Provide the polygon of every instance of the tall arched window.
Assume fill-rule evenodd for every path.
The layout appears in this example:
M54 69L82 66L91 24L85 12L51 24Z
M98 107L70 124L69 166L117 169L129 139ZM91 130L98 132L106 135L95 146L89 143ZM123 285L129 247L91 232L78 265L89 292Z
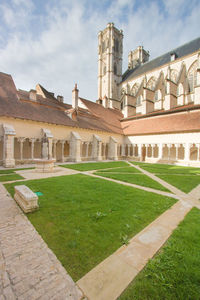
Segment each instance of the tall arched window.
M104 66L103 73L104 76L106 73L106 66Z
M183 94L184 93L183 84L181 83L179 83L177 87L177 97Z
M156 89L154 96L154 100L157 101L162 99L162 94L160 89L158 89L157 91Z
M197 61L195 61L190 68L188 72L188 79L189 87L189 91L192 92L194 91L194 86L196 86L197 82Z
M119 50L119 42L116 38L114 41L114 49L117 53Z
M142 101L142 95L139 95L136 99L136 105L141 105Z
M114 67L114 74L117 75L117 66L115 62Z

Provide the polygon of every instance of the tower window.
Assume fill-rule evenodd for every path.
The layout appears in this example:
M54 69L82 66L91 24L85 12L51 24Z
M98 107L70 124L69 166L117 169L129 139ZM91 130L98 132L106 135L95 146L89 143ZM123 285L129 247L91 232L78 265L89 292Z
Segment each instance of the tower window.
M119 52L119 42L116 38L114 41L114 51Z
M117 66L115 62L114 67L114 74L117 75Z

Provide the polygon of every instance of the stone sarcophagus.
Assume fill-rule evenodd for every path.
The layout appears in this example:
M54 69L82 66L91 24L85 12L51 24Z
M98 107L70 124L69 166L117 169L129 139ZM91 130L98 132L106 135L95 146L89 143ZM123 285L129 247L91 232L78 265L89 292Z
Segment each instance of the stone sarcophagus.
M15 191L14 198L15 200L24 212L27 213L34 211L39 208L38 203L38 196L26 186L24 185L18 185L20 186L15 186Z

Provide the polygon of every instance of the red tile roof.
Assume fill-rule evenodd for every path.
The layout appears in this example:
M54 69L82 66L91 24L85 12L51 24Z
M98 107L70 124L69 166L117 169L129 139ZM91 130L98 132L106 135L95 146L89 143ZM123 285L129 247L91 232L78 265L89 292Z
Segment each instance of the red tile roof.
M200 110L188 110L188 111L152 117L125 121L121 122L124 134L127 135L138 135L157 134L185 132L200 131Z

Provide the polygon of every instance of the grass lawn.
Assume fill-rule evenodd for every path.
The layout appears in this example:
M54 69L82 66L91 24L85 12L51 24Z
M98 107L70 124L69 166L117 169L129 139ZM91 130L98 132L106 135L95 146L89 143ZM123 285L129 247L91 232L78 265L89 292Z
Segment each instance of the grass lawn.
M120 173L140 173L142 172L133 167L129 166L126 167L112 168L106 170L104 169L103 169L98 172L101 172L105 173L103 172Z
M188 193L194 188L198 185L200 184L200 176L182 175L157 175L157 177L158 177L169 183L174 186L186 193Z
M78 280L86 273L111 254L130 238L140 231L166 210L174 204L176 200L156 194L147 192L118 184L101 179L88 176L81 174L65 176L37 180L26 181L26 185L31 188L34 192L40 191L44 195L39 197L39 203L40 209L34 213L28 214L28 218L50 247L67 270L74 280ZM18 182L4 185L13 196L14 192L14 186L22 183Z
M0 174L15 174L15 171L24 170L28 170L33 169L35 168L19 168L15 169L8 169L0 170Z
M7 181L20 180L25 178L19 175L20 174L10 173L12 174L0 175L0 182L5 182Z
M193 175L200 174L200 168L189 167L172 165L164 164L154 164L138 162L130 162L134 165L137 165L147 171L151 173L157 174L161 173L162 174L178 174Z
M168 190L163 186L146 175L144 174L126 174L120 173L122 174L115 173L117 174L111 173L95 172L95 174L101 176L118 180L130 183L136 184L142 186L153 188L159 190L166 191L164 192L169 192L169 190ZM116 173L117 171L119 169L116 169Z
M173 233L165 245L161 250L146 266L118 299L121 300L151 300L158 300L162 299L169 300L196 300L200 299L200 218L200 210L193 208Z
M74 164L59 165L62 167L63 167L80 171L85 171L96 170L109 168L122 167L127 167L128 164L124 161L120 161L116 162L98 162Z

